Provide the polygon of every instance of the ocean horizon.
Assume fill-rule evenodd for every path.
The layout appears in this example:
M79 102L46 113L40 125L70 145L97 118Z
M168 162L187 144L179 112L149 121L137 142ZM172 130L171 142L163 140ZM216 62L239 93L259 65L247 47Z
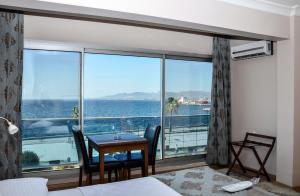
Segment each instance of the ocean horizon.
M148 125L158 126L161 122L161 105L160 101L140 100L99 100L89 99L84 101L84 128L86 134L104 133L111 132L133 131L142 130ZM77 119L72 118L72 109L78 105L79 101L77 100L24 100L22 104L22 131L24 139L33 138L42 138L64 136L71 135L70 128L70 123L78 123ZM174 113L172 118L169 121L167 112L166 117L165 126L169 126L171 122L173 127L188 127L207 126L210 118L209 113L205 108L210 107L207 105L180 105L177 113Z
M127 117L150 116L160 116L161 112L161 102L154 100L116 100L94 99L85 99L84 102L84 117ZM22 103L22 119L47 118L68 118L72 117L72 112L73 108L79 106L79 100L69 99L71 100L53 99L45 99L41 100L25 99ZM207 114L208 112L202 109L210 107L208 105L180 105L177 113L174 113L174 115L196 115Z

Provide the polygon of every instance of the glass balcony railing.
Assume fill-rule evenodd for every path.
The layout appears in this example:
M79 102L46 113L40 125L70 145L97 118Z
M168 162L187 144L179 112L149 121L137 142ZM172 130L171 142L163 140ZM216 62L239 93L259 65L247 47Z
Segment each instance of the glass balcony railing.
M70 129L72 125L78 124L78 120L69 118L44 118L40 119L22 119L23 148L23 170L39 169L53 167L61 165L71 165L77 163L77 155L72 133ZM210 119L210 115L194 115L192 116L181 116L165 117L165 128L164 132L165 146L165 157L193 155L206 153L208 125ZM161 117L124 117L114 118L92 117L84 119L84 127L85 135L103 134L112 133L128 132L143 136L145 129L149 124L153 126L159 125L161 121ZM157 154L160 154L162 149L161 142L159 142Z
M171 157L186 156L200 154L206 154L207 138L208 128L210 120L210 114L203 114L202 115L182 116L174 116L172 117L168 116L165 118L165 122L164 126L165 130L165 158Z

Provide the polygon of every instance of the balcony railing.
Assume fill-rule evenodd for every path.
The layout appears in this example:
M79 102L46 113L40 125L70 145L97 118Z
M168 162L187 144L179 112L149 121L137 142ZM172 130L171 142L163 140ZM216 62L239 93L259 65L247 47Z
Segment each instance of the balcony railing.
M26 165L25 167L49 167L49 165L69 164L77 162L76 148L72 137L71 126L78 124L78 120L70 118L44 118L40 119L23 119L22 122L23 146L23 151L33 151L39 158L39 163L35 163L35 165ZM181 116L165 117L165 128L164 132L165 146L165 153L166 157L181 156L206 153L207 137L208 126L210 119L210 115L195 115L191 116ZM84 129L85 135L127 132L133 133L142 136L146 127L149 125L155 126L161 124L161 117L122 117L114 118L92 117L84 118ZM158 154L160 154L162 147L160 142L158 149Z

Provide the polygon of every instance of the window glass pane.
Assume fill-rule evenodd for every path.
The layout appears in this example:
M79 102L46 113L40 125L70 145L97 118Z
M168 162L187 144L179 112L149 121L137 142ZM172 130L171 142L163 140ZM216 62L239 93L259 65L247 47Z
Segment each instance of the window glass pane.
M165 64L165 116L164 120L165 124L165 156L169 157L190 155L199 154L206 154L207 134L210 118L210 97L212 77L212 62L187 61L183 60L166 59Z
M78 124L78 117L77 108L79 104L80 82L80 70L81 54L76 52L51 51L39 50L31 50L25 49L24 54L23 87L22 104L22 109L23 159L23 169L40 168L63 164L77 163L77 157L76 150L69 127L73 124Z
M148 125L155 126L160 125L160 71L161 59L157 58L141 57L85 53L84 83L84 128L85 134L123 133L128 132L143 136L145 129ZM161 149L159 144L159 151Z

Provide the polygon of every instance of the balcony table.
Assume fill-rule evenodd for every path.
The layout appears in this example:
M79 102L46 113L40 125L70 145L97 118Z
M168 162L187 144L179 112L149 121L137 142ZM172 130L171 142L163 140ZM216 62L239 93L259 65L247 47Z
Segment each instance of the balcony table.
M100 184L104 183L104 157L105 153L124 152L135 150L142 150L144 164L142 169L142 173L143 177L148 176L148 143L147 139L144 138L133 134L125 133L127 134L120 134L118 139L115 139L115 135L113 134L106 134L89 136L87 137L88 141L89 157L92 157L92 152L94 148L99 154L100 179Z

